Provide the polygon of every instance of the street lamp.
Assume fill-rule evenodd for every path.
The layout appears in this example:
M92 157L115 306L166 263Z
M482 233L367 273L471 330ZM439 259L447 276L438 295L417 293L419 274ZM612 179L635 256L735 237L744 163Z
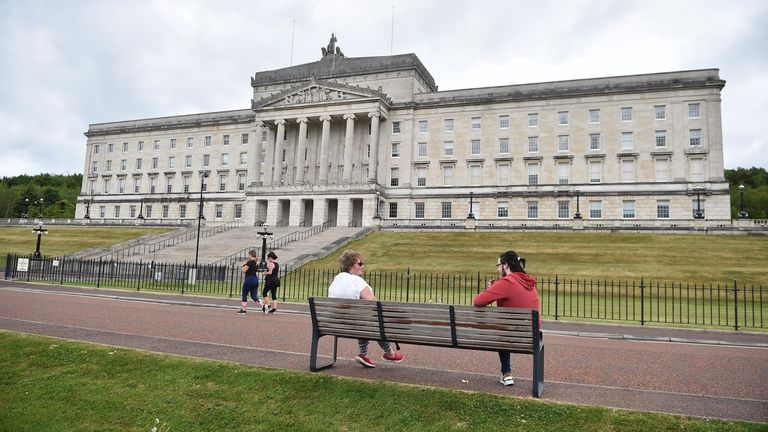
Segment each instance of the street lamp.
M701 192L698 188L696 191L696 201L697 203L696 210L694 213L694 219L703 219L704 217L703 213L701 209L700 192Z
M261 260L258 264L257 269L258 272L263 272L267 270L266 253L266 247L267 237L272 238L273 234L274 233L266 231L268 227L265 223L262 227L262 231L258 233L262 240L262 245Z
M198 219L197 234L196 244L195 259L195 264L194 271L196 280L196 275L198 268L198 260L200 237L201 225L201 221L205 219L203 212L203 196L204 182L208 175L208 171L205 171L201 177L200 195Z
M475 219L475 217L473 213L473 192L470 192L470 202L469 213L467 217L467 219Z
M379 191L376 191L375 195L376 203L376 209L374 219L381 219L380 213L379 210Z
M574 219L577 220L581 220L582 216L580 212L579 201L579 189L575 189L574 192L575 192L576 200L576 212L574 215Z
M745 211L744 206L744 187L743 183L738 186L740 192L739 217L741 219L745 219L749 217L747 212Z
M39 213L38 217L42 220L43 216L43 208L44 200L45 199L41 198L39 200Z
M145 219L143 215L143 196L140 200L140 211L138 216L137 217L138 220L142 220L143 221Z
M86 211L84 217L84 219L89 220L91 219L89 209L90 209L90 205L92 198L91 196L91 199L85 199L86 207Z
M36 249L33 255L33 259L40 259L42 258L40 250L41 242L41 235L47 233L48 230L44 228L42 222L40 222L37 228L32 228L32 232L37 234L37 238Z

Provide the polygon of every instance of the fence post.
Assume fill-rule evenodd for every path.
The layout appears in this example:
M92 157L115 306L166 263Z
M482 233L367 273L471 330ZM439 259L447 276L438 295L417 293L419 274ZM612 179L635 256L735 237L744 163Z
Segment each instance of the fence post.
M64 256L61 258L60 265L60 285L63 285L64 283L64 271L66 263L66 256Z
M100 256L99 260L97 274L97 280L96 287L99 288L100 288L100 280L102 269L102 259Z
M644 325L645 320L644 319L644 280L642 276L641 279L640 285L641 299L641 325Z
M410 269L408 266L407 270L406 279L406 302L410 301L409 300L410 280Z
M6 259L6 263L4 271L5 275L5 279L8 280L10 275L11 255L12 254L8 253Z
M738 309L738 289L737 282L738 281L734 280L734 316L735 324L734 322L735 330L738 331L739 330Z
M559 296L559 281L558 274L556 274L555 277L555 320L558 320L559 306L559 300L558 302Z

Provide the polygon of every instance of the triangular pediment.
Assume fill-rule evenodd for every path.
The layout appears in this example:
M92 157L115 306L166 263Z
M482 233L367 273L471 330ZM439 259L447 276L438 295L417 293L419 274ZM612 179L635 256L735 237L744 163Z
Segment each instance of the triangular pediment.
M333 82L319 81L313 79L258 101L252 101L252 108L273 108L302 105L324 104L336 102L360 100L380 99L388 103L390 102L389 97L380 90L373 90L366 88L341 84Z

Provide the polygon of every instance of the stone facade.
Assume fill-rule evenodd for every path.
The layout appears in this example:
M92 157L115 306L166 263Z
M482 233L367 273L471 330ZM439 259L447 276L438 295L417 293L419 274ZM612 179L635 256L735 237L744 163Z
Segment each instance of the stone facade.
M202 182L205 219L225 222L241 219L248 224L307 226L328 222L332 225L442 224L474 216L480 225L509 225L542 221L614 221L652 225L667 221L691 221L698 215L712 225L730 219L729 190L724 178L720 93L725 83L716 69L686 71L446 91L439 91L431 75L414 54L348 58L333 44L317 62L257 73L251 79L253 97L250 109L89 125L82 192L77 207L77 218L88 214L93 219L196 219Z

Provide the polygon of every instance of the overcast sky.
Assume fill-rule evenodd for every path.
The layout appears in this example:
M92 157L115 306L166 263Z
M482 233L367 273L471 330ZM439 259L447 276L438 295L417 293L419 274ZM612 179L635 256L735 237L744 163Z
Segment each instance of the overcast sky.
M416 53L442 90L717 67L727 83L722 93L723 136L726 168L768 165L768 0L636 0L539 0L535 2L514 0L355 1L253 0L0 0L0 177L23 174L83 172L87 125L95 123L247 108L252 96L249 78L255 72L318 61L332 31L338 36L337 44L348 57Z

